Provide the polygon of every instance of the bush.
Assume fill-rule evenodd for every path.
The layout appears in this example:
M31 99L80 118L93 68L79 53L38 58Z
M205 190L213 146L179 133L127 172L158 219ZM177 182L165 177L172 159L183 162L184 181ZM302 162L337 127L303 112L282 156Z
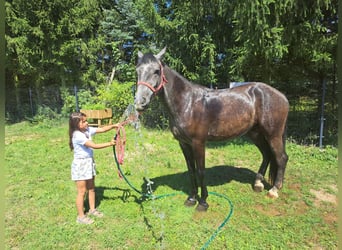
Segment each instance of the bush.
M142 124L148 128L154 128L165 129L169 127L168 122L168 116L167 112L166 112L163 104L157 95L150 103L148 108L143 114L140 118Z
M70 94L69 89L65 88L61 88L61 95L63 102L63 106L61 110L62 115L65 116L69 116L69 114L76 111L76 98L74 94ZM95 105L96 101L96 100L91 90L85 89L80 89L77 94L78 100L78 105L79 109L84 108L91 105Z
M56 122L61 120L61 115L57 112L53 110L49 107L44 105L40 106L39 106L37 110L37 114L31 119L27 118L31 123L39 125L41 127L46 128L50 128L56 125Z
M110 84L104 84L98 85L95 91L95 94L89 90L81 89L78 93L78 103L79 109L97 110L101 109L110 108L113 110L113 123L122 120L125 111L129 105L134 103L134 89L135 83L129 82L121 83L117 81L114 81ZM164 129L168 127L168 121L166 113L163 106L158 97L156 97L151 103L149 107L140 118L142 123L147 127L152 128L159 128ZM70 93L66 88L60 90L64 104L62 108L62 115L67 116L76 110L76 104L75 95Z
M96 91L97 95L96 99L98 104L101 103L104 108L112 108L113 112L113 120L114 122L120 119L129 104L133 104L134 100L134 93L133 89L134 83L132 82L121 83L114 81L110 84L104 84L97 87Z

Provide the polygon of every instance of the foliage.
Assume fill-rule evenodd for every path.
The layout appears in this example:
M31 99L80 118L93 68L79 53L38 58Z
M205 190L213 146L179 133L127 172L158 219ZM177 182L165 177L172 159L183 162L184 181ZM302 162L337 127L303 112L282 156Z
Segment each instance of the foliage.
M63 114L63 115L68 117L70 113L75 112L76 112L76 98L75 93L71 94L69 92L68 88L63 88L62 86L61 91L61 93L64 105L63 105L61 113ZM81 89L77 91L77 98L78 108L80 109L84 108L85 109L91 105L95 105L96 100L93 95L92 91L88 89Z
M37 114L32 118L34 119L29 119L32 123L38 126L38 127L46 129L47 128L51 128L55 126L61 122L61 114L58 113L50 108L46 106L39 106L38 109Z
M37 106L48 106L53 110L60 110L58 107L45 103L42 88L57 85L68 88L76 85L82 88L90 88L95 94L97 86L115 80L121 83L136 81L135 62L138 50L157 52L166 45L167 51L164 61L187 78L192 81L208 86L228 87L230 81L264 81L284 92L291 102L296 102L298 98L308 97L315 101L317 117L321 106L322 81L326 80L327 86L326 104L333 106L328 110L335 116L337 109L336 53L337 49L337 0L305 0L300 2L293 0L280 1L268 0L225 1L219 0L205 1L120 0L116 1L100 0L85 0L79 1L51 0L30 2L22 0L8 1L4 2L6 10L5 25L6 57L6 89L11 89L6 96L6 115L8 120L20 121L28 115L21 110L28 105L22 102L24 98L18 89L30 87L37 90ZM335 118L327 132L332 135L337 129ZM92 102L88 105L99 105Z
M80 109L91 109L95 110L99 109L112 108L113 110L113 119L115 120L119 119L129 104L133 104L133 83L130 82L126 83L119 83L118 81L114 81L109 84L99 84L94 92L90 89L80 89L77 91L78 107ZM62 108L62 115L68 116L72 112L76 112L76 98L75 93L71 94L69 88L61 88L61 93L64 104Z
M96 99L98 103L102 103L106 107L112 108L113 112L113 117L114 121L120 119L128 105L133 103L134 98L133 95L133 91L134 83L130 82L124 83L120 83L114 80L111 84L107 84L99 85L97 89L97 95Z
M149 106L139 118L144 126L155 129L155 128L162 129L167 129L169 126L169 122L168 115L164 108L163 104L160 99L157 96L149 105Z
M144 177L151 178L153 194L158 195L180 193L176 195L157 199L144 200L128 186L126 182L118 177L111 148L94 151L98 174L96 178L96 205L106 216L95 220L95 224L87 226L76 225L76 212L75 203L76 191L75 184L70 179L70 166L73 156L68 147L67 122L46 129L24 122L5 127L5 171L6 187L4 191L4 208L5 249L146 249L200 249L226 217L230 210L229 205L226 200L209 193L208 201L210 206L206 213L198 213L192 208L185 207L183 203L189 190L189 183L184 159L177 141L173 139L170 132L141 128L140 134L129 126L126 127L127 139L123 170L128 173L127 178L139 190L145 190L146 184ZM232 201L234 208L233 215L210 243L208 249L254 249L260 247L270 249L337 249L337 184L338 179L337 158L337 148L330 147L320 150L315 147L287 143L287 151L290 156L283 189L279 193L278 200L271 200L266 197L266 192L254 193L251 186L262 158L256 147L243 140L237 140L229 143L208 145L206 153L206 179L209 191L225 195ZM107 142L112 136L112 132L94 136L94 142Z
M57 1L32 5L19 1L6 3L7 17L6 21L7 29L6 37L9 70L17 64L19 69L11 71L26 75L35 70L42 85L48 79L59 77L66 85L73 81L82 81L82 84L93 86L96 79L106 77L115 69L117 79L121 81L134 80L133 70L136 50L145 47L152 49L167 46L170 53L170 64L192 80L208 85L210 83L222 83L232 80L256 80L277 82L287 75L289 67L284 74L284 67L292 66L296 68L295 78L301 77L302 72L311 80L322 74L328 77L332 74L337 41L337 25L336 0L315 1L311 4L306 2L298 3L294 0L286 1L235 1L231 2L213 1L209 2L201 1L194 3L187 1L115 1L111 2L83 1L77 3ZM30 13L38 13L38 24ZM21 64L10 63L17 58ZM39 76L45 72L47 76Z
M293 73L293 68L296 68L296 78L300 77L300 71L305 73L307 78L316 79L318 74L323 74L329 76L334 65L330 63L335 60L335 55L337 38L336 27L336 1L332 0L320 1L315 1L311 4L304 2L299 3L296 1L272 1L245 1L237 3L234 15L234 24L236 28L234 33L237 51L233 51L232 53L240 64L233 67L232 71L241 72L247 79L251 79L257 76L260 80L269 82L271 78L277 79L277 65L281 65L286 64ZM253 72L245 65L257 65L257 63L264 66L259 68L253 68L258 72ZM246 50L241 50L242 46ZM316 64L319 60L321 63Z
M6 1L6 16L7 70L13 75L25 76L36 84L41 85L46 85L57 82L78 81L81 74L79 70L96 57L95 51L101 48L91 49L93 45L102 46L99 42L93 42L95 31L97 25L96 21L100 14L100 10L97 1L37 1L33 3L29 3L24 1ZM73 76L68 76L68 72L72 72ZM23 78L21 84L27 84Z
M135 57L133 57L134 51L139 48L139 40L143 40L141 34L144 32L138 24L142 17L139 11L135 6L134 1L121 0L113 2L113 5L103 11L104 18L100 22L100 28L99 32L105 37L106 44L105 51L107 58L105 62L106 66L115 71L116 78L120 81L124 82L127 81L134 81L135 79L134 63Z

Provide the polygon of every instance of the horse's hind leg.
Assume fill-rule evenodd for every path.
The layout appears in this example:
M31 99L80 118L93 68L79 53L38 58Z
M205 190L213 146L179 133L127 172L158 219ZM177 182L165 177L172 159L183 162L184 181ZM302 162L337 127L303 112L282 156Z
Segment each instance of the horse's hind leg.
M255 130L248 132L248 136L258 148L262 155L263 159L257 174L255 180L253 187L254 191L258 192L262 192L264 190L264 186L263 182L264 178L268 165L269 165L272 154L270 147L263 134Z
M282 188L285 171L286 165L288 160L288 156L285 151L285 142L284 138L280 137L276 137L272 139L270 139L270 147L271 147L274 158L271 162L270 171L270 176L271 182L273 185L272 189L268 191L268 196L272 198L277 198L278 196L278 190Z
M198 185L196 180L195 161L193 155L193 151L190 145L182 143L179 143L180 146L182 150L187 166L190 179L191 187L191 191L189 196L185 202L183 203L187 206L193 206L196 204L198 195Z

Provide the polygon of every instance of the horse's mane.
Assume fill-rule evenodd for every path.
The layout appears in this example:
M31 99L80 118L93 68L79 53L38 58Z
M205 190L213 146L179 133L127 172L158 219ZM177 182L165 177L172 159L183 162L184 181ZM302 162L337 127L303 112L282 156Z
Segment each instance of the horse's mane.
M189 85L193 87L191 88L195 88L202 89L208 91L208 90L210 91L211 89L204 85L194 82L193 82L189 80L181 74L178 72L169 67L168 67L173 73L177 78L181 79L184 83ZM164 66L163 62L162 63Z

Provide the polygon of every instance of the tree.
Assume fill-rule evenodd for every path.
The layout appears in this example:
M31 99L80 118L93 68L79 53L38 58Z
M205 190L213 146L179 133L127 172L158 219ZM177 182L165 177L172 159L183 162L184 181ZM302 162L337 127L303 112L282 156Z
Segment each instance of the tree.
M237 3L234 19L235 29L234 34L237 47L232 51L236 59L239 63L230 68L232 73L244 75L245 78L249 79L256 75L262 80L270 81L280 73L277 66L291 65L292 74L295 66L299 68L294 70L299 73L304 72L309 79L318 79L317 71L327 70L326 64L330 64L329 69L334 59L334 45L336 48L337 29L337 21L336 10L337 2L328 0L322 1L258 1L250 0ZM255 74L250 67L244 67L251 64L262 66L260 67L251 68L259 73Z
M101 16L100 1L68 1L64 0L54 1L51 0L30 2L21 0L16 0L12 1L6 1L6 19L5 23L6 27L6 88L10 94L10 90L15 89L16 100L18 119L22 118L21 109L21 97L18 88L31 86L35 90L39 105L48 100L49 96L44 97L42 92L39 89L43 87L55 84L66 86L78 84L83 80L86 84L93 85L91 80L95 81L101 78L93 65L97 63L97 51L101 49L101 40L96 38L96 32L98 28L98 20Z
M192 81L208 86L218 85L226 88L230 81L264 81L284 91L292 100L306 94L318 100L322 83L326 79L328 94L327 102L331 103L332 112L336 111L336 88L337 12L337 0L306 0L302 1L288 0L279 1L271 0L256 0L234 1L214 0L210 1L174 0L116 0L112 1L106 0L38 0L33 3L22 0L7 0L5 4L6 8L6 89L17 89L33 85L42 104L46 98L38 89L42 87L57 84L68 87L75 84L95 90L97 85L116 79L122 82L135 80L135 61L138 50L157 52L163 47L167 45L167 53L165 59L170 66ZM10 94L16 96L15 104L19 113L23 101L18 91ZM10 108L10 98L6 98L6 109ZM317 107L322 106L317 101Z
M106 59L107 74L112 72L116 74L116 78L123 82L128 81L133 81L135 78L135 63L134 50L140 49L141 43L144 43L143 31L138 24L139 20L142 18L140 14L134 6L135 5L134 1L117 0L113 2L113 4L103 11L104 18L100 23L99 33L105 40L103 59Z
M278 77L283 65L291 65L297 60L305 63L298 63L294 64L300 67L299 72L311 72L314 67L322 69L322 65L331 64L334 60L334 47L336 47L337 28L336 0L298 2L293 0L281 1L270 0L266 1L253 0L241 1L224 1L220 0L208 1L179 1L143 1L137 6L145 17L142 27L154 36L155 45L161 47L167 45L170 53L174 58L170 60L178 70L191 79L207 85L208 81L226 82L232 80L257 80L269 82L276 80L283 80Z

